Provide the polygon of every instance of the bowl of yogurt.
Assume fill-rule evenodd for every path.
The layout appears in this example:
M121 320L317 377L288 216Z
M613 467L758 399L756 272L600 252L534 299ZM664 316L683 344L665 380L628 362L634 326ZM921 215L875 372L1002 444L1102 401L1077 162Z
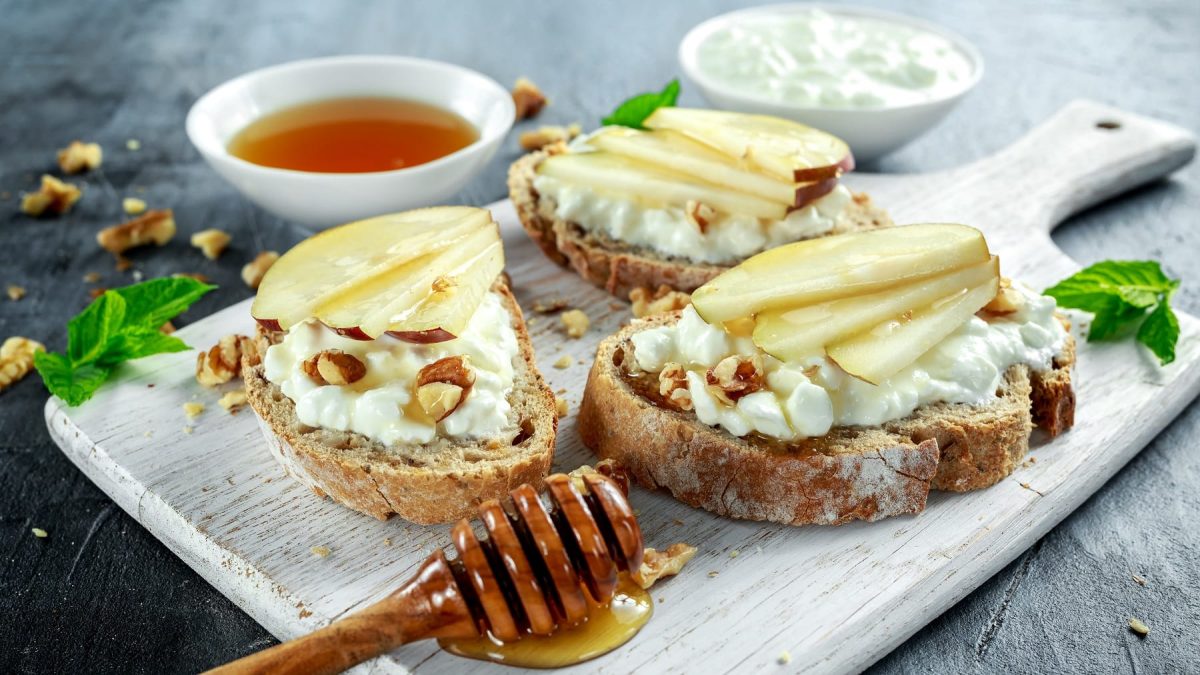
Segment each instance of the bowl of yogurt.
M683 71L712 105L725 109L785 117L825 130L847 141L858 161L872 161L902 146L936 125L977 83L983 75L983 60L977 49L966 40L935 25L908 16L864 8L800 3L757 7L717 16L691 29L680 45L679 58Z

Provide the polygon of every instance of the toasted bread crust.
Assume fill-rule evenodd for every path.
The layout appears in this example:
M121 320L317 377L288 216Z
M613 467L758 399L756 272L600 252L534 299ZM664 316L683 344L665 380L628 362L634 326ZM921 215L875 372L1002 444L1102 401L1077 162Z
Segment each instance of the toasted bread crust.
M564 221L556 216L554 202L537 194L533 186L537 165L547 157L565 151L566 146L560 143L526 155L510 166L508 181L511 201L525 230L546 256L558 264L572 269L586 280L623 299L635 288L644 286L654 288L665 285L675 290L691 292L727 269L727 266L693 262L678 258L668 258L642 248L633 247L589 233L577 225ZM868 195L856 194L852 203L838 222L835 233L884 227L893 224L885 212L871 203Z
M1059 383L1052 387L1033 388L1027 367L1015 366L1007 372L998 403L987 406L940 404L921 409L908 418L874 428L848 427L832 429L815 452L777 452L760 439L735 437L720 429L700 424L693 413L664 408L636 393L619 367L630 348L629 338L634 332L677 320L678 312L635 323L600 343L577 419L583 442L601 458L609 458L629 468L638 481L649 488L665 488L682 502L734 518L773 521L791 525L844 523L855 519L871 520L923 511L930 489L965 490L988 486L1010 474L1028 448L1033 392L1062 397L1063 386L1069 393L1073 346L1069 335L1061 366L1033 378ZM1059 403L1044 400L1039 404L1055 408Z
M293 402L265 377L262 365L247 361L241 366L249 401L255 411L272 452L287 473L309 487L319 496L325 496L363 513L383 520L393 514L420 524L448 522L474 515L477 505L488 499L501 497L524 482L539 487L550 468L554 454L557 417L553 395L536 367L533 350L519 306L502 280L492 289L502 295L517 333L520 352L514 389L510 397L518 423L517 439L451 442L441 439L426 446L386 447L355 432L336 432L307 427L296 418ZM517 446L511 442L524 437Z

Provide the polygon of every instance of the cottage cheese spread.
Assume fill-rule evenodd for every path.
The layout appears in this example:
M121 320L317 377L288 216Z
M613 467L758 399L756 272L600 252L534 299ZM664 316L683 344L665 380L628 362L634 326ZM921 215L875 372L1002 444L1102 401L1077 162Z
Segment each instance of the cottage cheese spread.
M698 48L698 65L701 71L725 86L775 102L801 106L846 109L866 109L919 104L957 92L967 85L974 73L970 59L950 41L938 35L892 21L810 8L759 12L736 21L707 37Z
M421 345L385 336L367 342L342 337L313 319L292 327L281 342L268 348L264 359L265 375L295 403L296 416L306 425L336 430L353 431L385 444L430 442L439 435L451 438L485 438L514 427L508 396L514 385L514 361L519 353L517 338L503 300L495 293L487 293L462 334L451 341ZM466 355L477 376L472 389L458 409L435 425L428 419L404 413L415 405L413 390L417 372L428 363L453 355ZM338 349L354 356L366 365L366 377L347 386L319 385L302 371L302 362L326 349Z
M659 373L667 362L680 363L687 371L688 390L698 419L706 425L719 426L738 437L754 432L786 441L823 435L835 426L863 425L871 426L906 417L920 407L937 402L985 405L992 401L1008 367L1022 363L1037 371L1047 370L1062 347L1067 334L1054 315L1056 301L1015 283L1024 301L1021 310L1007 316L974 317L908 367L876 386L848 375L821 354L787 364L762 353L748 337L735 337L705 322L689 305L675 325L640 331L631 337L635 369L650 373ZM704 382L707 370L729 355L763 354L767 388L728 404L712 396Z

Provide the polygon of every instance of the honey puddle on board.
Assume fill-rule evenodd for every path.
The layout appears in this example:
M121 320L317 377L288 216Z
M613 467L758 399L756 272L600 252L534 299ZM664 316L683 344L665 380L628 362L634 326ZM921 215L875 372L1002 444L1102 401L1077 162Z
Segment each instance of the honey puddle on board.
M606 606L589 603L588 619L578 627L557 631L548 637L528 636L515 642L503 643L488 635L477 638L439 640L439 646L456 655L518 667L535 668L558 668L580 663L612 651L629 641L652 616L653 606L650 594L622 574L622 579L611 602Z
M438 107L410 100L376 97L333 99L298 105L263 116L237 133L228 145L229 154L258 165L299 171L333 173L357 173L386 171L416 166L448 155L478 140L478 131L459 115Z

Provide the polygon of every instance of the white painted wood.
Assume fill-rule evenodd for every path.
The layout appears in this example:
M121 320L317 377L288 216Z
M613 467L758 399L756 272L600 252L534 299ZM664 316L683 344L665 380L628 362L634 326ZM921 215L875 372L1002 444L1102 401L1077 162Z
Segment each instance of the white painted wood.
M874 661L979 585L1070 513L1133 456L1200 392L1200 321L1184 315L1177 362L1163 369L1134 344L1080 345L1077 428L1050 443L1035 436L1034 463L990 489L964 495L935 493L922 515L832 528L791 528L718 518L640 489L632 494L649 546L664 546L680 539L698 546L701 552L680 576L655 587L656 617L629 645L584 667L595 672L722 672L771 668L785 649L792 655L791 668L824 672L860 670ZM400 583L434 547L447 545L446 528L377 521L315 497L285 476L268 453L249 410L230 418L193 379L193 354L157 356L130 364L88 404L69 410L52 398L45 410L52 436L81 470L198 572L281 639L303 634L377 598ZM942 219L973 223L985 229L1007 273L1041 286L1069 274L1077 267L1048 241L1049 228L1074 211L1173 170L1191 159L1195 142L1180 129L1091 103L1074 103L1008 150L967 167L923 176L853 176L849 184L869 191L902 222ZM554 389L563 389L575 411L596 342L629 317L625 307L547 262L525 238L507 201L491 205L503 228L510 272L523 307L539 299L568 298L593 318L593 330L582 340L565 340L554 317L534 316L531 321L540 366ZM481 672L498 668L445 655L432 642L407 646L360 669L366 672ZM223 334L251 330L247 303L240 303L182 330L178 334L194 346L208 346ZM555 468L567 470L591 459L579 442L573 414L562 422ZM181 405L193 399L209 404L189 435ZM576 362L564 371L550 366L565 352ZM332 555L320 559L309 551L315 545L330 546ZM1096 121L1119 121L1119 130L1098 130Z

